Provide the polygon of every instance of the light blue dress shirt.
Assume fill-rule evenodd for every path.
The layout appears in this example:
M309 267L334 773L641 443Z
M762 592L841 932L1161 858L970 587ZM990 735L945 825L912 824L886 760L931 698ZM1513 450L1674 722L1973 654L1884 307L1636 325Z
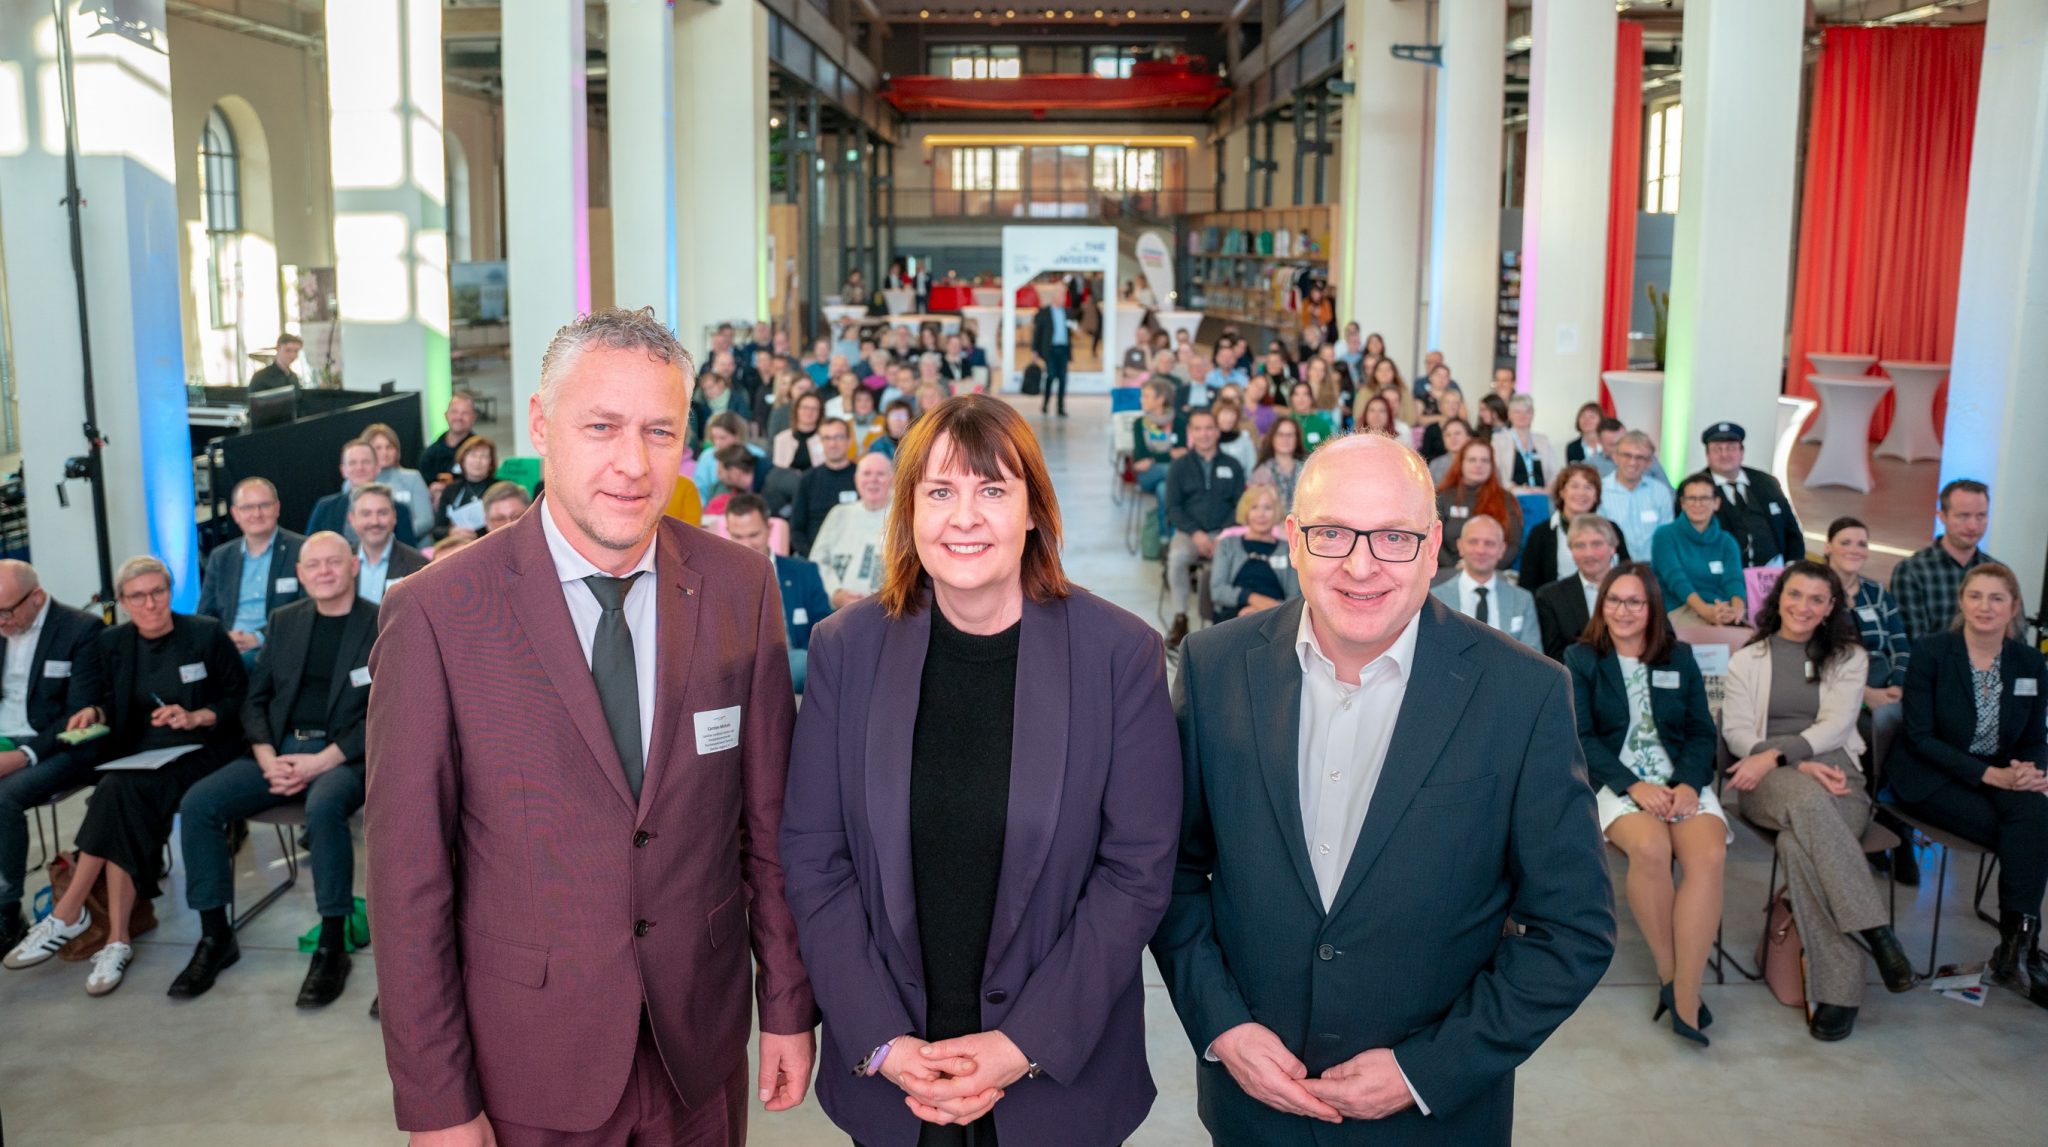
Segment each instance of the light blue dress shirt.
M250 556L245 538L241 544L243 559L234 615L230 628L257 635L260 643L267 620L267 605L271 549L266 548L262 555ZM277 545L274 536L270 546Z
M387 587L392 549L396 544L395 540L388 543L379 560L372 562L359 546L357 553L360 565L357 590L358 596L379 605Z

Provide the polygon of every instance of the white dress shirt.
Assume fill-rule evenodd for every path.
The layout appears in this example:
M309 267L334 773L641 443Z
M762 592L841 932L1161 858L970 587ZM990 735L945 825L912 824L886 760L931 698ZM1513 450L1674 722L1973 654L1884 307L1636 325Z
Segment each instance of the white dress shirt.
M651 753L651 737L656 711L658 598L655 569L657 536L630 572L640 573L628 591L622 610L632 639L636 671L644 768L642 793L649 791L648 782L655 767ZM596 628L604 611L584 578L594 575L612 576L579 554L559 529L545 506L540 514L545 536L587 667L591 661Z
M1586 579L1584 575L1581 573L1576 575L1580 579L1589 617L1593 615L1599 590L1599 582Z
M1484 583L1478 582L1468 572L1461 570L1458 576L1460 600L1460 612L1467 616L1476 618L1476 611L1479 599L1477 591L1482 588L1486 589L1488 602L1488 618L1486 624L1497 630L1501 630L1502 609L1499 592L1501 581L1497 574Z
M33 683L30 678L35 653L49 608L47 599L38 611L34 622L24 633L7 639L4 660L4 675L0 675L0 734L21 743L33 739L37 732L29 723L26 709L27 695Z

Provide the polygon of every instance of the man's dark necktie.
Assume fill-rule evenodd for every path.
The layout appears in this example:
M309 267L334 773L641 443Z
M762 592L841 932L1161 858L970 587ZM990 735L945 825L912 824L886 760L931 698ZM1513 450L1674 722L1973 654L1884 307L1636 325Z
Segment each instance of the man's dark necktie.
M1489 592L1488 587L1476 587L1477 600L1474 615L1475 620L1483 624L1490 624L1490 615L1488 597Z
M622 609L634 581L641 574L637 572L621 579L595 574L582 579L602 608L592 644L590 668L609 730L619 756L627 784L636 802L640 794L644 772L638 682L632 636Z

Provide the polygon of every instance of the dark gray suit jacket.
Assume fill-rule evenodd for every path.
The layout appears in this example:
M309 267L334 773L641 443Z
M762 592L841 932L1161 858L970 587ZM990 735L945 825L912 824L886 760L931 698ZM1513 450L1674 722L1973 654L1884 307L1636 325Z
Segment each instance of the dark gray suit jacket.
M272 619L267 641L258 653L242 718L246 739L252 744L278 745L292 730L290 718L304 676L317 605L309 599L279 611ZM357 597L345 624L336 665L331 668L324 726L330 741L342 747L346 765L358 767L364 764L367 710L370 691L367 670L369 655L377 635L378 605ZM351 676L359 667L365 671L359 683Z
M74 748L57 739L71 715L102 700L103 670L100 636L107 628L98 615L64 606L51 598L30 666L28 692L25 701L27 721L37 734L22 743L42 762L68 752L73 762L90 763L96 754L95 742L88 741ZM0 642L0 653L4 653L4 642Z
M218 544L208 555L203 572L200 598L195 613L217 619L231 628L234 620L244 560L240 537ZM297 585L295 564L305 536L280 527L276 530L270 547L264 555L270 566L265 581L267 590L266 617L286 605L301 599L303 595ZM280 579L288 579L289 590L279 590Z
M1176 690L1185 772L1184 828L1173 902L1152 947L1198 1059L1199 1114L1218 1144L1233 1147L1508 1143L1512 1132L1513 1072L1582 1001L1606 969L1615 944L1612 897L1566 674L1540 654L1429 599L1422 607L1414 661L1381 776L1332 910L1323 907L1307 854L1297 778L1301 670L1295 647L1302 601L1202 630L1184 641ZM1369 1049L1388 1048L1433 1114L1411 1108L1381 1121L1325 1124L1271 1109L1245 1095L1221 1064L1199 1057L1219 1034L1248 1021L1269 1027L1316 1075Z

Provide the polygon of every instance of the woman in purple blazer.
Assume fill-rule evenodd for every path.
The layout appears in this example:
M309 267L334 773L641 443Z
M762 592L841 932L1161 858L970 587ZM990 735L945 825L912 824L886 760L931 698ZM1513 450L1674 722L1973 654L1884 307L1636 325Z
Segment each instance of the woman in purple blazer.
M793 744L781 843L789 897L825 1024L818 1093L825 1111L863 1147L995 1147L1089 1147L1121 1143L1145 1118L1155 1094L1146 1060L1140 956L1169 902L1180 815L1178 734L1167 691L1160 635L1140 620L1068 583L1059 565L1060 517L1045 466L1030 427L1002 400L971 394L948 400L918 420L900 446L888 532L888 574L882 593L837 612L811 634L808 685Z

